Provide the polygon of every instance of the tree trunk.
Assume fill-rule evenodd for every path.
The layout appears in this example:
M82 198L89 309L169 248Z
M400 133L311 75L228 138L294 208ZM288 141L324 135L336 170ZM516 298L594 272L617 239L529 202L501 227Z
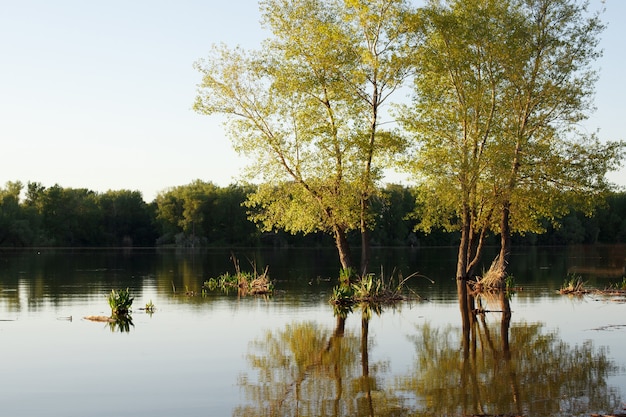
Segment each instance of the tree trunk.
M456 279L464 282L469 278L468 273L468 262L470 243L470 215L468 206L464 205L462 216L461 239L459 246L457 258L457 262Z
M507 201L503 203L501 217L501 244L498 262L500 267L499 270L502 271L503 275L500 279L504 278L504 272L508 263L510 252L511 243L510 220L510 202Z
M347 270L353 267L351 252L347 239L346 235L345 230L337 226L334 228L335 241L338 252L341 265L343 270Z
M360 272L361 276L365 276L368 268L371 254L371 241L370 243L371 236L370 231L366 228L361 230L361 257Z

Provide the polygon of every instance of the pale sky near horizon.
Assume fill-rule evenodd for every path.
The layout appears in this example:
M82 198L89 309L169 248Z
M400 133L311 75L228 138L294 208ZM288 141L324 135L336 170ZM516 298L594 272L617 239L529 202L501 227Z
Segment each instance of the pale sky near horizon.
M141 191L145 201L152 201L158 193L170 187L187 184L198 178L224 186L237 181L243 161L232 149L220 119L197 114L192 109L200 74L192 68L194 62L206 56L212 44L222 42L233 47L256 48L267 34L261 30L257 0L212 1L192 0L173 1L147 0L97 2L82 0L0 0L0 138L2 157L0 165L0 187L8 181L39 182L48 187L58 183L61 187L86 188L99 192L126 189ZM626 40L626 0L607 0L604 20L609 25L601 38L605 56L597 63L601 70L595 102L598 110L585 126L592 132L599 128L601 139L625 139L622 126L626 117L624 70L626 58L623 44ZM609 178L626 187L626 169ZM600 7L600 0L591 0L594 7Z

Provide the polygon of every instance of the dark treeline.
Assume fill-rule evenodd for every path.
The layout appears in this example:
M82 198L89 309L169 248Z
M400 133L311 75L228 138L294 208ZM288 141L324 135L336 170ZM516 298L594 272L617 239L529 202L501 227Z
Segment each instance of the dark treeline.
M233 185L222 187L198 180L190 184L172 188L160 193L152 203L146 203L139 191L122 190L99 193L86 189L65 188L57 185L47 188L38 183L7 182L0 190L0 247L94 247L169 246L187 247L210 246L228 247L257 246L333 246L332 238L321 233L306 235L281 232L261 232L248 218L247 209L243 204L248 194L254 190L254 186ZM626 193L620 192L609 195L604 206L598 208L590 218L579 212L572 212L555 224L546 220L546 233L513 237L516 245L559 245L583 243L626 243ZM416 189L391 183L385 187L376 201L378 217L372 235L372 243L376 246L448 246L458 244L459 233L435 229L428 234L414 230L417 223ZM358 245L360 237L355 233L350 239L354 245ZM488 243L497 244L496 236Z

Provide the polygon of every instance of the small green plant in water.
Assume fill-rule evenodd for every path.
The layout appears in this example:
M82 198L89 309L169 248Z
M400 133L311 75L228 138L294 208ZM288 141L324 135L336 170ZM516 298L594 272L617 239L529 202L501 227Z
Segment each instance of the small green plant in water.
M145 308L144 308L147 313L153 313L155 309L155 307L151 299L147 304L146 302Z
M345 269L341 269L339 273L339 279L340 285L347 286L349 286L354 280L357 276L354 269L352 268L347 268Z
M515 287L515 279L513 275L507 275L505 278L504 282L505 284L505 290L511 292L509 291L513 291Z
M125 316L130 313L134 297L131 297L128 287L126 290L122 289L118 291L112 290L108 297L108 301L113 317Z
M353 290L351 286L343 285L339 284L333 288L333 293L330 300L332 304L344 306L350 305L354 303L354 294Z
M562 294L576 294L576 293L580 294L586 292L585 285L586 287L586 283L580 276L576 275L570 275L564 282L559 292Z

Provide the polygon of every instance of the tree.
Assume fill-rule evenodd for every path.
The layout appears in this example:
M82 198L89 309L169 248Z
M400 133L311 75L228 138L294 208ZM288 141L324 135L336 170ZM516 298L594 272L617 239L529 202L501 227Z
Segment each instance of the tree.
M361 271L365 270L369 257L369 233L374 223L371 201L386 160L402 149L402 141L392 131L381 129L382 106L401 85L409 73L407 57L407 26L404 21L408 8L407 2L395 0L305 0L266 0L259 2L263 19L273 36L265 41L262 51L251 52L215 46L210 58L195 63L203 78L195 105L196 111L205 114L224 114L230 117L228 128L236 150L248 156L251 162L249 176L262 180L262 186L248 199L253 219L266 230L283 229L293 233L322 231L334 237L343 269L353 268L352 256L346 235L350 230L360 230L362 238Z
M593 109L594 84L597 76L591 66L601 53L598 49L599 36L603 28L598 14L588 15L588 2L581 3L568 0L534 0L514 3L526 17L520 44L513 59L505 60L502 65L506 82L502 97L505 113L501 135L497 139L499 154L502 158L491 179L499 200L501 250L499 255L500 269L506 264L510 250L511 231L536 230L541 217L551 219L565 215L572 209L590 214L610 187L605 176L607 172L618 167L623 157L624 142L602 142L594 135L577 130L578 125Z
M158 195L156 199L157 205L157 218L165 224L165 229L174 234L181 232L188 244L195 247L203 238L206 238L206 234L203 228L206 216L210 215L210 210L211 200L215 198L217 187L212 183L207 183L200 180L196 180L190 184L172 188Z
M189 184L175 187L160 193L156 199L156 216L161 228L160 243L170 242L173 238L178 245L188 246L195 246L199 244L224 245L252 245L256 236L256 229L253 223L249 221L243 204L247 195L253 191L253 187L231 185L227 187L219 187L212 183L196 180Z
M156 238L152 217L149 207L143 200L141 192L137 191L123 190L110 190L102 194L98 195L98 204L102 213L102 217L104 240L108 245L119 246L135 246L139 245L144 246L149 246L153 245Z
M414 104L402 110L405 126L414 134L416 146L415 160L410 164L416 177L423 180L421 196L429 198L420 204L424 209L421 227L427 230L434 226L461 230L457 267L457 279L466 280L471 276L480 259L486 235L490 232L501 234L500 270L504 271L509 251L511 233L541 232L544 219L554 220L573 209L583 209L589 212L609 185L605 179L606 172L618 166L624 147L622 142L600 142L596 136L576 131L576 126L590 111L595 75L590 66L598 56L597 43L602 26L597 15L587 16L587 5L567 0L510 0L504 1L451 0L443 2L432 1L418 13L417 19L424 41L415 51L417 69Z
M23 186L21 182L17 182L7 181L4 188L0 188L0 245L24 246L30 243L32 239L32 233L30 225L20 204L20 196Z
M98 194L93 191L86 189L63 188L57 184L49 188L45 187L38 183L28 183L25 205L31 219L35 219L39 233L36 238L39 245L60 246L98 246L103 244L103 214L98 201Z

